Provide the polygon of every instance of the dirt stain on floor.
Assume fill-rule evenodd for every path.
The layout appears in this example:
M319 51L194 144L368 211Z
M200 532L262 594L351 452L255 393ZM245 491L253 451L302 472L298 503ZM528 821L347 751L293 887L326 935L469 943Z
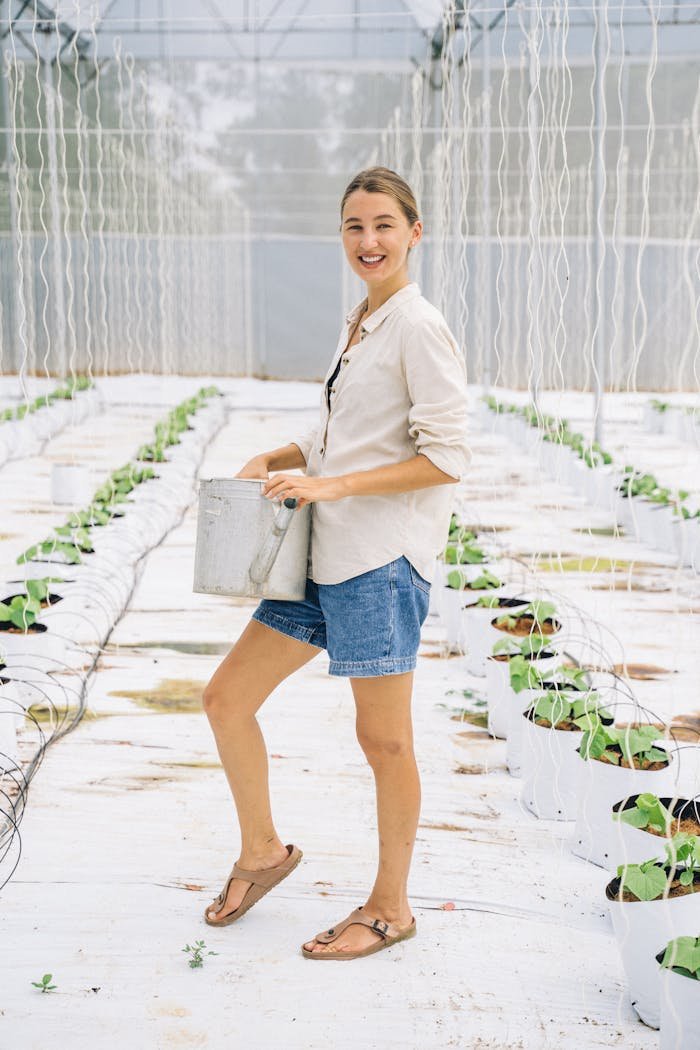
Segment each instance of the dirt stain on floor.
M662 676L670 675L675 672L660 666L651 664L630 663L628 664L614 664L612 670L617 674L635 680L655 680Z
M81 714L79 708L72 706L63 707L59 706L53 707L45 703L38 703L30 705L27 709L25 717L30 721L35 721L40 724L58 724L71 723L84 720L88 721L112 717L115 713L109 712L98 712L86 707Z
M226 655L232 647L230 643L190 642L168 641L152 641L148 642L107 646L106 649L115 652L122 652L126 650L158 649L165 649L189 655Z
M138 705L155 713L200 713L202 709L202 695L206 682L188 679L162 679L158 685L149 689L137 690L116 690L109 693L110 696L121 697L131 699Z

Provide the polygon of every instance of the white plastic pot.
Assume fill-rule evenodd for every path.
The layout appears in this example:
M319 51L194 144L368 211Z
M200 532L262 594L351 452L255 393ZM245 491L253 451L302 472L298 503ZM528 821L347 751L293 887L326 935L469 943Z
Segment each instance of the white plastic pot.
M494 640L503 636L502 632L495 632L490 622L499 615L522 608L529 603L524 599L511 598L512 604L500 609L478 607L471 598L461 609L462 631L467 646L466 665L469 673L483 677L487 670L487 660L491 653ZM502 589L498 589L498 598L508 597L502 593Z
M660 982L660 1035L659 1050L700 1050L700 980L677 973L667 967L662 967L659 972ZM695 929L679 934L696 936Z
M540 726L526 717L524 711L521 715L522 727L521 775L522 779L521 800L527 809L540 819L565 820L575 820L578 792L578 782L581 771L581 760L576 750L581 741L582 733Z
M510 711L514 701L517 710L517 700L522 694L516 694L510 684L509 660L496 660L489 656L486 662L488 717L487 727L490 735L502 739L507 739L510 722ZM545 673L556 666L559 658L555 656L539 658L530 662L541 672ZM529 693L529 689L522 692Z
M572 846L573 853L601 867L606 867L624 862L624 858L618 851L618 826L612 819L612 806L642 792L650 792L660 796L673 794L673 772L674 754L669 752L669 762L662 770L640 770L616 766L593 759L585 760L578 756L583 765L579 783L579 800ZM664 747L661 739L655 746Z
M23 708L19 699L16 684L12 681L6 679L0 682L0 785L5 773L19 767L19 757L17 741L17 729L23 718ZM0 670L0 678L4 677Z
M506 764L509 774L515 777L521 776L523 730L525 723L523 714L537 696L542 695L542 689L526 689L516 693L509 684L508 691L511 695L507 697L506 710L507 725L506 734L507 745L506 750ZM559 659L555 657L537 661L536 665L540 671L548 670L548 666L555 667Z
M46 629L42 631L31 631L24 633L17 633L0 630L0 655L4 653L4 661L9 669L19 665L34 665L38 662L38 666L44 667L48 664L63 664L65 656L65 644L62 638L57 637L50 630Z
M88 503L92 492L92 479L90 470L85 464L65 463L53 463L51 469L51 499L54 504L64 504L72 506L76 506Z
M700 891L668 899L626 902L615 899L613 888L619 880L613 879L606 887L606 897L627 980L631 1004L641 1020L651 1028L659 1029L661 1018L661 990L660 969L655 957L671 939L700 929Z

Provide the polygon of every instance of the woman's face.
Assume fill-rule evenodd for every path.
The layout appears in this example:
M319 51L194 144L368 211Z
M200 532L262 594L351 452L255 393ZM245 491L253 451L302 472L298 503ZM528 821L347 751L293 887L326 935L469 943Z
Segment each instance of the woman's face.
M355 273L368 283L380 285L393 277L407 275L407 250L420 239L422 226L419 219L411 226L398 203L388 194L357 190L349 196L343 209L341 227L343 246L351 267Z

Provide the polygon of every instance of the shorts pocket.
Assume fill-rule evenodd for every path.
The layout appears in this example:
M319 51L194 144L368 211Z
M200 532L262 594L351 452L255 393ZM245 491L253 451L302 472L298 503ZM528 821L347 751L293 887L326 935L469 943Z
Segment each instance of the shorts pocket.
M412 581L419 589L423 590L426 594L430 595L431 584L427 581L419 574L410 561L408 561Z

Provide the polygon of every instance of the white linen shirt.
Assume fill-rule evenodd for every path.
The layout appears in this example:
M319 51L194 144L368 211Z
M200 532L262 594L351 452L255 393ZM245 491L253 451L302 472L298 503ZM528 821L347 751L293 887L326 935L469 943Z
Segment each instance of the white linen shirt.
M360 342L344 353L354 322L367 302L366 297L349 312L323 386L318 424L302 436L293 439L306 459L306 476L337 476L397 463L422 453L457 482L465 477L471 455L467 440L467 379L465 359L441 312L423 297L415 281L397 291L361 323ZM429 583L433 580L436 556L445 548L456 487L448 482L411 491L373 495L352 495L336 501L311 502L311 538L307 574L318 584L336 584L381 566L403 555ZM331 411L327 408L326 387L342 354L342 363L331 390Z

